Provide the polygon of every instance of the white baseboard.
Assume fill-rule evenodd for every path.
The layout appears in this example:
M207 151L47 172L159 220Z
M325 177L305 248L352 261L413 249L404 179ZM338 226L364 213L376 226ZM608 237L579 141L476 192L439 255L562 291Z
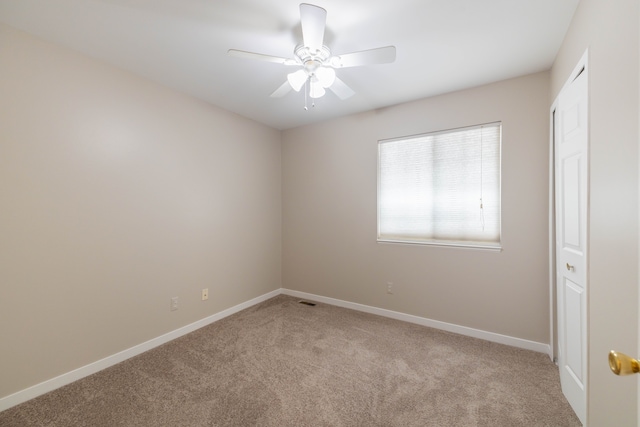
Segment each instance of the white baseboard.
M0 412L41 395L88 376L175 339L250 307L280 294L282 290L278 289L205 318L140 344L79 368L15 393L0 399Z
M307 300L310 300L332 305L364 312L421 325L480 339L547 354L550 354L551 349L549 344L541 343L508 336L453 324L407 314L332 298L282 288L282 294L288 295Z
M43 382L0 399L0 411L5 410L107 368L187 334L278 295L282 294L373 314L456 333L463 335L534 351L549 354L551 350L550 345L470 328L393 311L327 297L282 288L255 298L160 336L92 363Z

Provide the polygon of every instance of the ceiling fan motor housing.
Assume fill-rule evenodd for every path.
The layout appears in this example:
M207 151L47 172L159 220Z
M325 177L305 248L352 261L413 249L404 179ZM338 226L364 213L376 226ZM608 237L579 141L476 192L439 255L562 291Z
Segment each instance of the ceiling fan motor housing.
M304 67L307 74L311 76L315 74L316 69L324 65L331 55L330 49L326 46L323 45L319 50L312 49L303 45L297 45L294 51L295 56Z

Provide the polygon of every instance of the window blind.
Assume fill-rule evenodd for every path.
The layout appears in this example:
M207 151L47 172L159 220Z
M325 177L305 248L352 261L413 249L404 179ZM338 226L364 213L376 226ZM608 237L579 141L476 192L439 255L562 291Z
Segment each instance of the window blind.
M494 246L500 246L500 186L501 122L389 140L379 141L378 188L378 241L453 243Z

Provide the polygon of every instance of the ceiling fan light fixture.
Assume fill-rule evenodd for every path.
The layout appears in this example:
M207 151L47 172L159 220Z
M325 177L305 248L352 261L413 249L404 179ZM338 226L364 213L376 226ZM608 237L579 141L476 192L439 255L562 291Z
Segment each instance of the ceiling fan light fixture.
M287 79L292 88L298 93L302 87L308 79L308 76L304 69L302 69L287 75Z
M316 70L315 75L316 77L323 88L327 88L331 86L334 82L336 77L336 73L334 69L327 67L320 67Z
M325 95L326 92L322 84L318 79L314 77L314 78L311 79L310 84L309 96L314 99L319 98Z

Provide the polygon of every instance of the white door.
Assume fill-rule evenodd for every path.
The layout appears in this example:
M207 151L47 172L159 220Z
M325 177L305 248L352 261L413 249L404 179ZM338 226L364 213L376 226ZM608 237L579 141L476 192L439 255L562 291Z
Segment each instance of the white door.
M564 87L557 99L556 106L554 132L555 155L556 255L556 273L558 316L558 360L562 391L584 425L586 417L587 355L587 264L586 260L587 238L588 153L587 108L587 70L578 70L578 76Z

